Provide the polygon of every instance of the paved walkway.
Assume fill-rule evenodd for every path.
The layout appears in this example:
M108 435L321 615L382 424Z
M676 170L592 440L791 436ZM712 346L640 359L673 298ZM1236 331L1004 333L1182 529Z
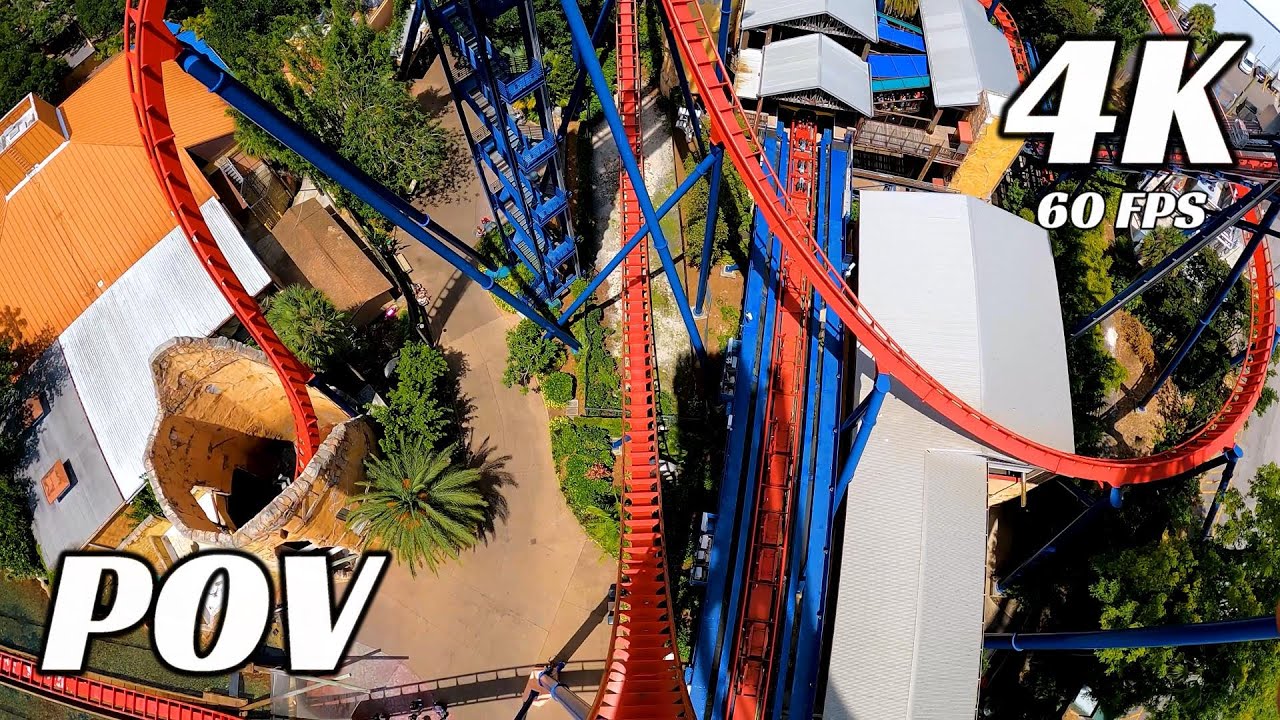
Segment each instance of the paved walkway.
M600 662L608 651L608 626L603 623L605 595L614 578L617 563L588 540L563 500L550 456L548 417L540 395L504 387L505 335L516 319L497 310L487 294L415 242L402 251L413 267L412 276L436 299L430 318L433 332L462 368L461 389L470 402L470 448L500 463L506 509L486 542L434 575L422 570L415 579L401 566L391 569L358 636L360 642L394 656L405 655L410 669L450 707L452 720L510 718L518 707L525 682L518 667L538 665L551 658ZM426 208L433 218L460 237L473 242L476 222L489 212L469 161L464 158L468 183L445 204ZM559 708L543 707L529 717L560 718ZM574 677L592 686L599 672L577 672ZM440 119L456 128L457 118L449 107ZM599 662L588 662L587 668L600 668Z

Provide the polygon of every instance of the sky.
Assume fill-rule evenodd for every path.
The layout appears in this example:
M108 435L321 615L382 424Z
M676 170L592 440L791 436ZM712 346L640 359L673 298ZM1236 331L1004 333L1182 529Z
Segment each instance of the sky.
M1218 32L1250 36L1253 42L1248 50L1257 55L1262 62L1270 67L1277 67L1277 60L1280 56L1280 30L1275 26L1280 25L1280 0L1203 0L1214 6L1216 20L1215 27ZM1183 5L1188 6L1191 2L1184 0Z

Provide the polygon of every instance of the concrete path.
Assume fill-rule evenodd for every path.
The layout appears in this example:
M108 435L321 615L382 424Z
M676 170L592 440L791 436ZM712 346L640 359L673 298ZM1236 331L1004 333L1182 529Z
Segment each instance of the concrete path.
M486 293L415 242L402 251L413 267L412 275L434 298L430 320L432 330L462 370L461 389L470 403L469 438L470 448L499 466L505 508L485 543L441 569L438 577L423 569L415 579L402 566L390 570L357 639L392 656L407 655L407 666L423 681L419 686L450 705L452 720L511 718L518 707L528 670L552 658L587 662L570 666L575 680L593 697L609 638L604 599L616 572L616 562L589 541L565 504L551 460L547 414L540 395L504 387L505 335L517 319L498 311ZM474 241L474 225L489 211L468 159L459 168L469 181L444 204L426 207L431 216L464 240ZM561 717L558 707L536 709L529 717ZM451 106L441 115L441 122L458 126Z

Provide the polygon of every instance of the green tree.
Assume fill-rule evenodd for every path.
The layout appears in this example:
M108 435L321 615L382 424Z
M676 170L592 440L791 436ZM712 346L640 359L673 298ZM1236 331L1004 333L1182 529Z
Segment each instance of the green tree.
M1189 32L1193 37L1202 38L1213 32L1213 27L1218 20L1213 12L1213 6L1202 3L1196 3L1187 12L1187 23L1190 27Z
M1051 632L1109 628L1147 627L1230 620L1274 614L1280 591L1280 557L1273 551L1280 539L1280 468L1271 463L1259 469L1251 484L1249 502L1232 488L1222 502L1220 526L1206 543L1199 540L1203 521L1198 484L1194 478L1133 488L1122 509L1097 516L1087 535L1059 548L1052 558L1026 574L1012 590L1027 621L1022 632ZM1100 651L1096 653L1032 653L1027 666L1009 674L982 698L989 717L1030 718L1056 717L1084 684L1111 716L1142 705L1150 717L1165 720L1226 720L1276 718L1276 684L1280 677L1280 644L1260 642L1221 645ZM1024 528L1042 523L1051 535L1060 522L1045 523L1045 511L1055 501L1042 498L1044 505L1032 506Z
M8 18L16 24L16 29L29 39L36 47L44 48L57 39L70 28L73 21L72 10L73 5L72 0L7 0L6 4L12 13ZM123 27L123 4L116 10Z
M126 512L127 516L134 521L140 523L144 521L149 517L154 517L160 519L164 518L163 510L149 482L144 482L142 488L130 503Z
M0 573L19 577L36 577L43 574L43 568L32 533L31 496L31 480L21 475L19 465L23 449L20 433L26 422L26 411L15 382L19 370L11 343L0 337Z
M92 38L101 38L121 32L123 24L123 4L114 0L75 0L74 6L77 22L86 35Z
M1238 350L1238 334L1247 322L1249 303L1247 286L1238 281L1228 293L1226 301L1173 375L1173 381L1191 401L1174 417L1167 417L1166 445L1174 443L1205 422L1221 405L1229 391L1223 380L1231 370L1230 360ZM1148 290L1132 308L1151 334L1157 362L1162 365L1168 362L1185 336L1195 327L1214 293L1230 272L1230 266L1211 249L1205 249L1190 258L1181 267ZM1181 232L1173 228L1159 228L1145 237L1138 254L1148 266L1166 256L1185 240Z
M1101 6L1103 11L1102 16L1096 27L1098 34L1119 39L1122 53L1126 55L1134 48L1141 37L1150 32L1150 16L1141 0L1102 0Z
M255 65L245 75L248 86L392 191L403 196L446 191L457 180L458 137L425 114L404 83L396 80L392 49L400 33L394 28L379 33L363 22L308 21L288 35L289 20L275 17L270 25L269 54L259 50L250 56ZM273 159L299 173L312 175L344 203L367 215L372 212L250 122L237 121L237 136L248 152ZM349 0L332 0L328 17L350 18L358 6ZM215 9L212 18L204 21L211 26L221 22Z
M1068 327L1113 295L1112 254L1107 237L1101 228L1114 220L1120 190L1108 184L1092 183L1087 189L1102 192L1107 202L1106 216L1100 226L1092 229L1080 229L1069 224L1049 232L1055 263L1064 324ZM1098 450L1105 428L1097 415L1104 406L1107 396L1124 381L1123 369L1106 350L1100 330L1096 328L1066 345L1077 448L1084 452ZM1063 191L1076 192L1076 183L1063 183ZM1111 180L1118 176L1106 175Z
M543 375L559 367L565 360L565 349L558 341L544 337L542 329L529 319L523 319L507 335L508 358L503 380L505 386L519 385L525 388L535 376Z
M1071 35L1088 35L1094 33L1099 16L1092 5L1084 0L1043 0L1043 16L1041 28L1043 35L1042 41L1047 48L1055 47Z
M372 458L366 462L367 480L358 484L366 491L353 498L347 521L349 527L364 534L365 546L388 550L415 575L420 563L435 573L443 560L458 558L461 551L472 548L478 540L488 507L481 485L481 470L454 463L455 445L434 452L428 444L422 442L396 448L384 457Z
M70 69L61 58L48 56L40 46L40 41L52 39L52 33L62 31L49 27L50 19L41 17L50 5L39 5L27 2L0 2L0 107L5 111L17 104L26 94L34 92L50 102L58 102L61 98L60 82Z
M271 298L267 306L266 319L289 350L316 373L332 370L350 348L353 331L349 316L335 307L331 300L320 290L301 285L290 285Z
M408 343L401 349L396 371L396 386L388 393L386 406L370 405L369 412L382 428L384 436L381 442L382 451L388 455L403 447L415 447L420 444L435 449L456 442L459 433L457 405L459 394L457 380L442 352L424 343Z

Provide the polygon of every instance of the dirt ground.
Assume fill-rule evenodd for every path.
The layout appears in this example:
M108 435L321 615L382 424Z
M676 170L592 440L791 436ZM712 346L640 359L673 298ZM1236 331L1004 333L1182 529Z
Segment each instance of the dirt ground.
M1167 383L1143 412L1135 407L1155 381L1158 370L1152 343L1152 337L1137 318L1125 311L1119 311L1102 324L1104 340L1108 349L1125 371L1125 379L1118 390L1109 397L1107 415L1114 420L1114 429L1111 434L1118 457L1135 457L1151 454L1156 443L1161 440L1166 408L1179 400L1179 393L1172 383Z

